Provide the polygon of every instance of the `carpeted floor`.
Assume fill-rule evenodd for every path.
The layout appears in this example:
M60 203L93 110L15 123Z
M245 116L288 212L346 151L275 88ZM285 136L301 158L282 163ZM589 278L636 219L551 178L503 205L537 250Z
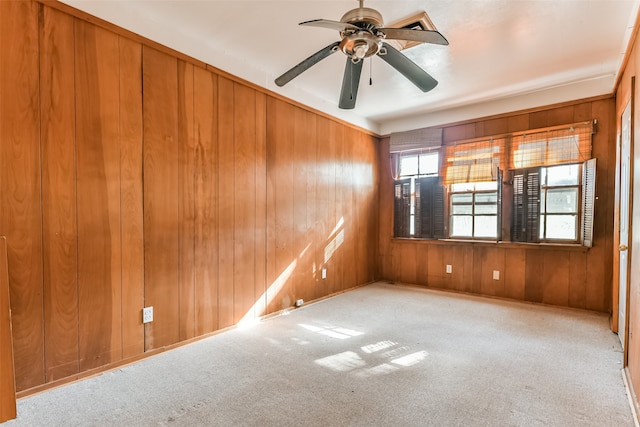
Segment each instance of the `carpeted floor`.
M616 336L609 331L607 316L595 313L546 307L377 283L290 312L245 329L235 329L104 374L18 401L18 419L4 423L2 427L31 426L473 426L634 426L621 374L621 349Z

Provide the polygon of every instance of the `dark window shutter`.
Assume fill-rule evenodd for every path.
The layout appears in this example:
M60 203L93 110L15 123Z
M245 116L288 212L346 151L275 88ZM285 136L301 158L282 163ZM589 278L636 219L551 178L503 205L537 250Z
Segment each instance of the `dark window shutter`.
M538 168L517 170L513 172L513 197L511 227L511 241L518 242L539 242L540 189L540 174Z
M422 236L423 232L423 221L420 220L423 215L428 215L428 210L423 210L423 206L424 204L423 199L426 199L428 196L428 187L422 188L426 186L422 185L422 180L416 180L415 185L415 207L414 216L415 220L414 229L414 235L418 237Z
M497 170L497 240L502 242L502 213L503 185L503 172L499 167Z
M439 177L425 177L416 181L416 196L418 195L417 190L420 187L420 200L416 199L416 235L423 238L443 238L445 233L444 224L445 213L444 210L444 191L443 187L440 183Z
M518 242L524 241L525 223L525 211L524 200L525 196L524 191L524 173L523 169L518 171L514 171L513 176L513 200L512 207L511 230L511 241Z
M526 223L525 225L526 229L525 236L526 242L539 242L540 206L540 176L539 169L535 169L529 169L526 174Z
M433 220L432 222L433 226L433 238L438 239L447 237L446 234L446 230L445 193L444 186L438 182L434 189L433 198L433 206L432 210Z
M395 181L394 190L394 237L409 237L410 229L410 212L411 186L409 178L404 180Z
M582 199L581 230L581 242L583 246L592 247L593 241L593 226L595 202L595 197L596 159L591 159L583 163Z

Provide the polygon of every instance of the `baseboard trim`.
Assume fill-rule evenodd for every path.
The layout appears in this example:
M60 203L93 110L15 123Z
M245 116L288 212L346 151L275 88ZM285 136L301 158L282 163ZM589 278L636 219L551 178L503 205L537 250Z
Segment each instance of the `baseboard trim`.
M637 396L633 388L628 367L625 367L621 372L623 380L627 394L630 407L633 415L634 423L635 427L640 427L640 421L638 417L638 403Z

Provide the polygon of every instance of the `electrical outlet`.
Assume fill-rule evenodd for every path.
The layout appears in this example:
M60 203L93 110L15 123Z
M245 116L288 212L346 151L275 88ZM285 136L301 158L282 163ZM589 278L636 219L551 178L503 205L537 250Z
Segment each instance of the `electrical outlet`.
M153 321L153 308L154 307L150 306L148 307L144 307L142 311L143 317L143 323L149 323Z
M327 273L326 268L322 268L321 275L322 279L326 279L327 275Z
M452 272L452 265L447 264L446 267L446 272L447 274L451 274Z
M500 280L500 272L497 270L493 270L493 280Z
M298 307L299 307L303 305L304 304L304 300L302 299L298 299L297 301L296 299L295 306Z

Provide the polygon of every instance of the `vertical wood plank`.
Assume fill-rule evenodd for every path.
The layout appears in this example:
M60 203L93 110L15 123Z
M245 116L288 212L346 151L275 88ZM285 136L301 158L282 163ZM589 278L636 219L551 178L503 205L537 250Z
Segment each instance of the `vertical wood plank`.
M506 252L505 259L504 275L505 279L505 297L520 300L525 300L525 287L526 265L526 250L518 248L511 249L511 248Z
M45 377L44 362L42 237L40 151L39 144L38 39L38 6L35 2L3 1L0 5L0 91L3 100L0 104L0 204L0 235L7 236L11 301L16 379L16 386L18 391L42 384Z
M326 147L329 158L328 171L330 178L328 182L327 195L329 206L328 218L329 222L329 241L325 253L324 258L327 271L327 290L329 294L335 293L342 289L342 271L343 267L341 247L344 242L345 234L345 221L340 211L341 201L340 202L341 193L340 174L342 170L338 159L342 151L344 135L344 127L335 121L330 121L329 126L328 141Z
M196 336L215 331L218 327L218 198L217 125L217 76L209 71L195 67L194 72L194 85L196 89L194 96L194 106L196 149L195 182L195 280L195 320Z
M256 92L256 112L255 117L256 139L255 166L256 164L255 187L255 279L254 298L255 316L261 316L266 314L266 260L267 254L266 250L267 226L267 121L267 98L265 94L261 92Z
M322 296L319 291L320 274L317 274L318 263L315 256L317 252L317 247L322 244L322 234L318 228L316 222L318 217L317 192L317 182L316 178L318 174L317 161L317 146L323 138L317 134L317 115L308 111L305 117L305 121L307 128L305 149L301 161L306 163L306 177L307 183L306 212L305 219L307 239L309 242L308 248L303 255L303 278L305 286L307 290L304 294L308 300L314 300Z
M235 142L234 133L234 83L229 79L218 77L218 192L219 196L218 207L219 241L218 239L219 256L218 285L219 327L224 328L233 325L234 295L234 250L235 228L234 220L235 216L235 194L236 196L234 161Z
M559 252L548 252L544 254L543 294L542 302L549 304L563 306L568 306L569 298L569 253L557 251Z
M536 249L527 249L525 259L526 264L525 271L525 300L532 302L542 302L544 293L544 279L545 275L544 252Z
M180 341L195 337L195 175L194 109L194 66L178 59L178 103L179 179L179 302L179 335Z
M343 263L342 278L342 289L348 289L356 285L356 246L355 242L358 224L354 209L354 192L353 187L354 179L354 175L352 167L353 161L353 154L355 139L355 131L351 128L343 125L345 128L344 132L343 149L340 159L342 170L340 177L341 197L341 207L342 215L345 219L345 238L342 248L342 259ZM415 283L415 264L411 276L413 280L407 283Z
M269 97L267 103L267 182L268 186L267 225L267 312L273 312L291 306L294 300L292 275L295 269L296 264L291 247L291 243L293 216L293 198L291 190L294 178L292 168L294 129L291 120L295 113L295 107L282 101Z
M255 288L255 242L256 212L256 103L255 90L234 82L233 116L234 158L234 182L235 188L233 225L235 230L233 248L233 280L234 284L233 293L233 322L237 323L243 320L252 320L255 316L253 309Z
M317 211L315 228L317 232L316 258L317 262L316 283L316 290L320 295L329 295L329 283L333 281L333 274L329 275L329 268L330 256L335 244L333 233L335 226L333 204L333 195L335 188L335 164L331 156L329 146L332 142L329 136L330 130L330 120L323 117L317 117L315 133L326 136L315 145L316 153L316 196L315 203ZM327 268L327 277L322 279L322 268Z
M10 305L9 274L8 270L6 238L0 235L0 423L12 419L16 418L17 414L13 346L11 330L11 312Z
M179 259L178 253L179 231L179 214L178 201L179 197L178 136L178 96L177 59L153 49L143 46L144 165L144 212L145 306L154 306L154 321L145 325L145 350L162 347L179 341Z
M39 21L40 41L40 91L42 170L43 257L46 382L69 376L78 372L78 319L76 194L75 157L75 105L73 96L68 96L74 93L74 18L48 7L43 6Z
M587 254L583 252L571 252L569 255L569 279L568 306L576 308L586 308L587 264Z
M141 309L144 305L144 251L143 228L143 165L142 78L142 45L120 36L119 40L120 58L120 89L119 93L120 113L121 167L121 193L122 285L122 336L123 358L129 358L144 353L144 327L142 323Z
M423 286L429 286L429 273L428 266L429 252L431 245L424 245L419 245L417 249L416 260L417 264L416 271L416 284Z
M100 366L122 358L121 319L121 288L120 157L119 122L119 58L118 35L76 19L75 28L77 192L78 244L78 294L80 371Z
M429 256L427 260L427 276L428 280L427 283L429 287L440 288L446 288L447 284L447 281L445 277L445 267L444 252L445 246L439 245L431 245L429 248Z
M294 114L293 167L294 179L292 183L293 197L293 221L292 226L293 234L291 243L293 248L293 254L296 264L293 274L294 290L294 300L299 299L309 300L313 298L313 280L310 276L314 250L314 241L311 228L308 223L308 210L315 202L315 195L310 194L310 183L312 176L312 165L309 158L310 145L315 151L315 143L314 132L316 125L310 113L297 107Z

